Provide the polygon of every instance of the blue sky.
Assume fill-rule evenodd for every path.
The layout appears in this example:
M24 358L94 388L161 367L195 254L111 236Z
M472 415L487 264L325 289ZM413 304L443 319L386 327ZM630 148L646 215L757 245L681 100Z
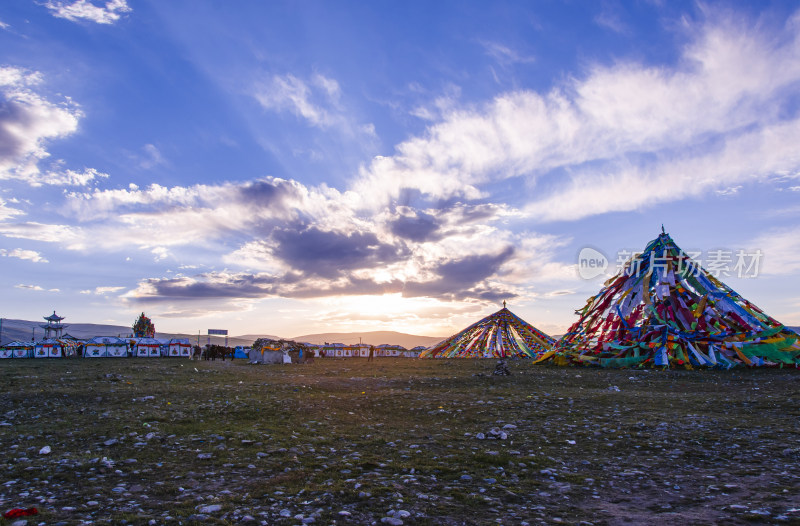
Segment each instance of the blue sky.
M554 335L564 331L588 297L597 292L623 250L640 250L665 227L680 246L720 265L719 251L733 258L720 278L777 319L789 325L800 325L800 6L795 2L550 1L530 2L226 2L118 0L11 0L0 4L0 286L4 299L0 317L37 319L56 310L70 322L129 324L144 310L162 332L228 328L232 334L267 333L289 337L310 332L391 330L446 337L499 308L504 299L521 318ZM578 271L578 253L589 246L610 260L606 273L588 279ZM759 250L758 268L740 277L734 269L737 252L753 261Z

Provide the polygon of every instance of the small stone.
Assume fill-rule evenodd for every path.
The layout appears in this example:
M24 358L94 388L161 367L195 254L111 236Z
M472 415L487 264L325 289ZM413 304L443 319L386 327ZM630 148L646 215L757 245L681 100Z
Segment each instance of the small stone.
M39 454L42 455L49 455L51 452L51 447L49 446L44 446L39 450Z
M279 513L280 516L283 517L287 517L285 518L291 517L291 511L287 509L282 509Z
M221 510L222 508L223 507L219 504L212 504L214 505L209 505L200 507L198 510L200 513L205 514L215 513Z
M111 446L116 444L119 442L118 439L108 439L110 440L106 440L103 444L106 446Z
M197 455L197 458L203 460L211 459L214 456L210 453L201 453Z

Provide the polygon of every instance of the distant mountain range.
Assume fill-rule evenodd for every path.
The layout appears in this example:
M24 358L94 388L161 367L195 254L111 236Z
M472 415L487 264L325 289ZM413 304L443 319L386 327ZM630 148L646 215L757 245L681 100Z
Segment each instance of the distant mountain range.
M361 342L373 345L388 344L399 345L409 349L418 346L429 346L441 341L444 337L419 336L391 331L376 331L360 333L327 333L303 335L284 339L316 344L331 343L355 344ZM33 339L43 339L44 331L40 326L47 323L43 320L38 322L3 318L0 336L0 345L14 341L29 341ZM125 326L79 323L65 323L66 327L64 333L79 339L86 339L99 336L129 337L132 333L131 327ZM228 346L251 346L257 338L282 339L274 335L265 335L250 334L238 336L228 336ZM156 332L156 338L166 339L175 338L188 338L193 344L198 341L198 334L187 334ZM223 344L225 336L211 336L212 343ZM207 343L208 335L199 334L200 345Z

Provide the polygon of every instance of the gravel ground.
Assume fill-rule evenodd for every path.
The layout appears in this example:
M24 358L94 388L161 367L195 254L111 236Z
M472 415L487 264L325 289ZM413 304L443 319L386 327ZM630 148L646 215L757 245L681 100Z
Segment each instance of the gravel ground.
M511 377L492 376L495 361L380 359L326 359L303 365L248 365L244 362L195 362L181 359L9 360L0 363L0 510L36 507L39 514L0 524L557 524L800 524L800 370L683 371L609 370L545 367L510 361Z

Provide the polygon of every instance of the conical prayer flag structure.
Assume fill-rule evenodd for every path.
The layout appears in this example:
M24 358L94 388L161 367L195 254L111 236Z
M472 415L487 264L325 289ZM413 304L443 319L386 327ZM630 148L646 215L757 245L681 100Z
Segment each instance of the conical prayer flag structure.
M422 352L420 358L430 357L435 358L533 358L538 359L549 352L555 340L527 323L507 309L504 301L504 307L451 337Z
M633 256L619 273L606 282L604 288L576 313L580 318L554 346L554 362L563 365L571 363L595 364L605 367L648 366L691 368L697 366L730 368L735 365L800 365L800 345L797 334L763 312L705 270L684 253L662 229L662 234L648 244L643 253Z

